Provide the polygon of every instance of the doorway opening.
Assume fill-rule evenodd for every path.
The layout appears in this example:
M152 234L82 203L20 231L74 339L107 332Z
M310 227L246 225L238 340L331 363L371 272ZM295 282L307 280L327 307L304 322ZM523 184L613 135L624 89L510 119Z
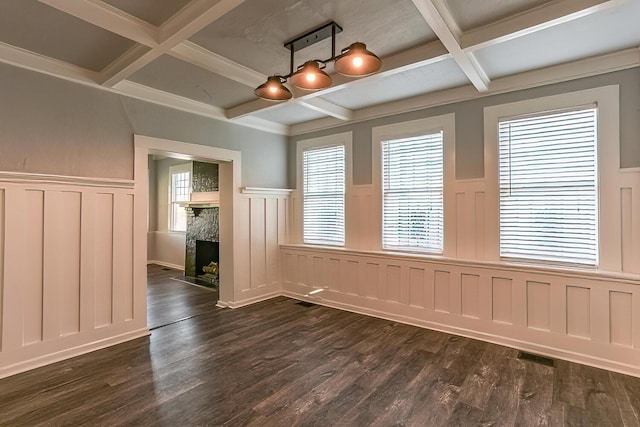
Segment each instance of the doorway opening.
M138 191L135 206L137 219L136 238L141 244L136 246L137 262L136 286L147 291L146 275L148 262L160 261L160 266L182 270L193 269L194 280L205 280L217 287L219 293L214 304L220 307L228 307L229 301L233 301L234 287L233 277L237 267L234 262L234 234L238 232L234 227L234 210L239 204L240 186L240 152L212 147L135 135L135 180ZM160 159L168 163L215 164L218 169L216 201L209 204L197 199L191 206L184 200L172 200L167 178L166 184L157 184L159 172L150 167L151 162ZM209 235L204 238L197 237L194 233L193 244L194 257L191 265L186 265L187 237L186 224L191 220L216 213L215 237ZM184 231L170 229L170 204L175 202L186 208ZM153 205L157 206L160 195L167 200L162 209L167 214L158 212L157 218L152 219L152 215L148 215ZM206 249L196 249L197 241L205 242ZM166 230L160 230L159 222L167 224ZM203 193L214 189L204 189ZM152 199L155 190L156 200ZM161 187L154 189L154 185Z

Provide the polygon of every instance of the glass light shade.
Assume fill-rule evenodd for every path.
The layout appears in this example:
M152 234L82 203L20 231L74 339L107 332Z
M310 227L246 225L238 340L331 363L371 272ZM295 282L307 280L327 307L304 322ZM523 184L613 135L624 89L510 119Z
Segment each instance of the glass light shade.
M318 61L306 61L300 69L293 74L289 79L291 84L301 89L312 90L316 90L326 88L330 86L332 81L330 76L327 75L320 67Z
M263 99L271 101L282 101L287 100L292 98L292 94L283 84L282 78L278 76L271 76L267 78L267 82L261 85L254 90L255 95Z
M335 62L335 71L343 75L354 77L370 75L379 70L381 66L381 59L366 49L365 43L355 42L345 49Z

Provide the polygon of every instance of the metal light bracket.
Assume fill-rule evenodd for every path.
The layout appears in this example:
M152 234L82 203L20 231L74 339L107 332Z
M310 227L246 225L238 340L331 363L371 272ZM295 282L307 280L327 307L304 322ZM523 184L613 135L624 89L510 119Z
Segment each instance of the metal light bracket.
M284 42L284 47L290 50L290 73L286 76L282 76L288 79L294 72L294 53L297 51L307 47L330 37L332 40L332 49L330 58L323 60L316 60L324 64L335 59L335 35L343 31L342 27L333 21L330 22L319 27L293 39L285 43Z

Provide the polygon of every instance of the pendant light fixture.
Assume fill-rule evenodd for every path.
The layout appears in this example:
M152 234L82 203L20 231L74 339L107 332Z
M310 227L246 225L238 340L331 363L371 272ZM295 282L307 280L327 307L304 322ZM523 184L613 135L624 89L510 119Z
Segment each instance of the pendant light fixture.
M372 74L379 70L381 66L381 59L368 50L364 43L357 42L353 43L347 48L343 49L339 56L335 56L335 36L343 29L333 21L283 44L290 52L290 73L284 76L276 75L268 77L267 82L255 89L254 93L260 98L272 101L284 101L292 98L292 93L283 85L288 81L295 87L306 90L317 90L329 87L333 80L324 70L328 62L335 62L335 72L351 77L360 77ZM306 62L294 71L294 53L299 50L323 40L331 36L332 48L331 57L324 60L311 60Z
M279 76L276 75L268 77L267 82L261 85L253 91L259 97L267 100L278 101L282 101L287 100L292 98L292 94L283 84L286 80Z
M331 77L321 69L326 67L324 64L320 65L320 62L314 60L305 62L290 78L291 84L301 89L310 90L316 90L326 88L330 86L332 81Z
M366 49L365 43L355 42L345 49L343 49L342 53L335 61L335 70L339 73L348 76L358 77L365 76L372 74L379 70L381 66L381 59Z

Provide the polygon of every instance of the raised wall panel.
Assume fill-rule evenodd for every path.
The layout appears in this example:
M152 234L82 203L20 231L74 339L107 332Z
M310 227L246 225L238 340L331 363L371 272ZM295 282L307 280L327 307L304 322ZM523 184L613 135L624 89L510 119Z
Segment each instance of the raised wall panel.
M248 264L243 268L239 269L234 272L234 279L239 285L240 291L246 291L251 289L252 280L251 276L252 270L250 263L251 249L251 229L250 204L251 202L249 198L241 197L239 201L239 209L234 209L233 215L237 222L238 226L244 234L243 238L235 241L233 243L239 254L242 254L240 258Z
M118 323L133 319L134 313L134 277L133 254L133 231L134 199L132 194L116 194L114 201L114 235L113 242L114 248L113 279L113 322Z
M298 254L296 257L296 271L295 282L307 285L311 284L310 283L307 270L307 260L308 256L305 254Z
M342 292L340 272L340 263L341 265L340 259L336 258L329 258L328 264L328 268L329 286L332 289L337 291Z
M278 199L272 198L267 198L265 201L265 248L266 270L266 280L265 284L270 284L278 282L280 277L278 259L279 250L278 245L280 231L279 229L278 206Z
M44 230L44 215L45 191L26 190L27 205L24 214L26 223L25 240L27 251L24 255L23 296L23 346L43 341L43 262L44 250L43 246Z
M474 318L479 318L479 309L478 305L479 301L479 276L468 274L461 274L461 315Z
M250 252L251 288L257 288L266 283L266 257L265 234L265 198L252 198L249 200L250 208Z
M107 326L113 323L113 246L114 194L100 193L96 195L96 209L94 257L95 257L93 282L95 290L94 312L95 318L95 327L102 327Z
M3 328L3 319L4 315L3 306L4 272L4 266L5 228L5 190L2 188L0 188L0 353L3 348L3 338L2 334Z
M296 260L296 255L289 253L284 253L283 258L283 270L284 276L287 280L291 280L296 282L296 265L295 258Z
M348 294L358 295L359 277L359 269L360 265L358 261L348 260L342 264L344 268L343 280L344 280L344 289Z
M48 192L47 197L45 225L45 240L46 246L44 275L45 279L45 319L49 319L44 325L53 328L49 334L50 339L80 332L80 293L81 213L81 192ZM51 288L51 293L47 292Z
M566 317L567 325L566 332L568 335L585 338L591 338L590 299L590 289L584 287L566 286Z
M476 249L475 254L475 259L486 259L484 242L485 230L485 192L475 192L474 196L475 200L475 210L474 214L475 228L474 232Z
M378 298L378 292L379 280L380 268L379 264L370 263L366 263L365 268L364 282L366 286L365 287L365 296L371 298Z
M492 280L492 320L500 322L512 324L513 323L512 310L513 305L512 288L512 280L507 278L493 277Z
M411 306L420 307L425 307L425 281L426 273L424 269L420 268L415 268L411 267L413 268L409 268L410 304Z
M451 276L450 272L435 270L434 273L434 307L436 311L450 312L450 288Z
M467 223L470 218L470 214L466 208L466 193L456 193L455 206L456 204L456 252L458 257L463 258L468 258L467 242L470 236L467 230Z
M379 269L379 276L377 293L378 297L378 300L384 301L388 299L388 293L387 272L386 265L381 263Z
M633 331L632 324L632 293L610 291L609 295L610 313L610 337L611 343L631 347L633 344L632 335Z
M288 198L277 198L277 213L278 233L277 237L278 237L277 244L283 244L288 242L288 234L287 225L290 222L288 206Z
M400 298L401 292L400 288L401 286L401 267L398 265L386 265L387 287L387 300L396 302L400 302Z
M327 271L325 265L325 258L318 256L313 256L312 261L313 274L311 280L310 285L314 287L325 287L327 282Z
M623 271L628 271L633 272L636 267L635 262L635 258L633 236L633 211L632 188L621 188L620 201L621 225L621 241L622 267Z
M527 327L544 330L550 331L550 284L533 281L526 281L527 291Z

